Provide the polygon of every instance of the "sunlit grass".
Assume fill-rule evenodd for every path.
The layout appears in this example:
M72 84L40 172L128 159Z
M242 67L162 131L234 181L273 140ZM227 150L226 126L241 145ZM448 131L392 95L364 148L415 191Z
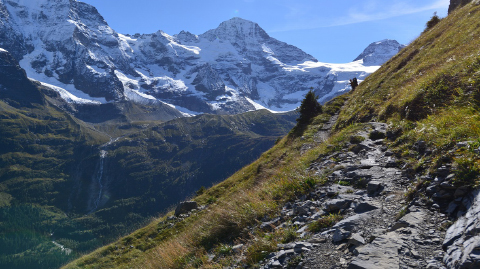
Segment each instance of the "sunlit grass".
M264 216L274 217L285 202L300 196L315 187L326 183L326 176L313 174L307 170L311 163L332 153L345 150L348 143L359 143L364 139L355 135L367 126L363 123L371 121L381 121L389 124L389 130L398 134L384 142L401 158L405 167L420 172L442 165L444 155L452 156L451 160L456 177L456 184L473 185L478 184L480 165L477 156L470 152L454 152L455 144L460 141L477 141L480 136L480 90L480 43L479 6L469 5L443 20L426 32L364 81L353 93L337 98L324 107L324 114L316 117L308 127L299 134L290 135L278 141L274 148L264 153L257 161L245 167L225 181L205 191L194 199L201 204L209 205L207 209L171 227L158 228L158 223L166 219L156 220L147 227L115 243L120 246L138 246L153 240L149 246L143 248L144 254L128 249L123 252L106 247L67 266L66 268L120 268L139 267L146 262L148 268L187 268L191 267L220 268L233 262L229 255L209 262L206 254L228 242L242 241L246 244L246 263L253 264L265 257L268 252L275 250L276 244L292 237L293 228L270 233L252 232L245 228L259 223ZM343 106L334 134L324 143L315 143L314 136L325 122ZM331 226L342 218L338 215L330 215L315 223L310 229L316 231ZM413 150L413 144L422 139L432 151L429 155ZM413 199L425 182L417 180L406 194L406 199ZM302 154L301 147L310 143L315 146Z
M245 228L253 224L266 215L274 216L280 206L290 199L297 197L307 192L319 184L325 183L325 178L311 174L306 169L320 154L330 150L324 145L320 145L302 155L298 149L305 143L314 143L314 135L331 116L320 115L304 133L302 139L293 139L286 137L279 141L275 147L263 154L258 160L242 169L228 179L211 188L206 190L194 199L201 204L209 204L207 209L176 224L170 228L165 228L160 232L167 237L160 237L154 247L144 249L148 262L148 268L187 268L199 263L206 267L216 267L222 261L210 262L206 258L206 252L219 246L225 240L229 241L241 239L257 238L247 248L247 262L252 263L261 258L263 251L271 250L275 242L284 242L286 237L291 237L291 230L283 230L272 236L268 240L245 232ZM95 264L104 267L127 268L145 259L138 257L136 252L130 249L121 254L121 259L110 259L116 252L106 247L67 266L66 268L88 267L88 264ZM154 242L158 231L155 224L166 219L162 219L154 222L147 227L121 240L114 244L122 244L129 248L132 244L136 250L142 241L152 237ZM332 104L336 109L332 109L327 105L327 110L331 113L340 108L339 101L335 100ZM333 138L327 143L338 143L341 138ZM347 135L341 132L340 136Z

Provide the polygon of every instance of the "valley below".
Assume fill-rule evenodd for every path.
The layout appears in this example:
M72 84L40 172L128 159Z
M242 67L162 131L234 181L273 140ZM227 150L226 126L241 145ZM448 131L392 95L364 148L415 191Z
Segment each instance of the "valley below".
M197 35L184 31L172 36L160 30L151 34L123 35L111 28L94 6L75 0L52 0L22 1L0 0L0 268L16 269L35 268L328 268L373 269L398 268L460 269L480 268L480 195L480 38L479 21L480 1L452 1L448 16L440 19L435 13L419 37L406 46L388 39L372 43L350 63L323 63L296 47L273 38L256 23L236 17L221 23L218 27Z

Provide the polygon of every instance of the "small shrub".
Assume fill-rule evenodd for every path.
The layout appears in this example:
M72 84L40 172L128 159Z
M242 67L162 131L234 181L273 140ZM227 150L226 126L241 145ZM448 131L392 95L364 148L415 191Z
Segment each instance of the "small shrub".
M480 139L477 140L477 141L470 143L469 144L468 149L470 153L474 153L475 155L475 150L477 150L480 146Z
M360 188L366 188L367 185L369 181L366 179L362 177L355 181L353 185L355 186L353 187Z
M222 244L218 246L215 250L215 252L221 255L230 255L232 252L232 246L224 244Z
M268 256L268 254L276 250L276 244L273 243L275 242L270 242L267 240L263 238L258 238L254 239L252 244L247 248L246 255L246 260L248 264L252 265L256 264Z
M296 268L300 262L301 262L303 257L300 254L299 256L295 256L295 257L288 261L286 268Z
M403 217L404 216L405 216L408 210L408 209L406 206L402 208L397 214L395 218L396 222L397 221Z
M425 184L426 180L418 180L416 184L412 187L410 187L404 195L407 201L408 202L412 201L415 197L418 192L422 187Z
M296 228L292 226L287 228L283 230L282 229L282 233L280 241L285 244L285 243L289 243L294 241L297 237Z
M431 29L441 21L442 20L438 17L437 12L434 12L434 14L431 18L426 24L426 28L425 31L427 31Z
M344 218L342 216L338 214L332 214L332 213L314 222L309 225L308 230L312 232L318 232L322 230L323 229L331 227Z
M350 139L350 143L353 144L358 144L364 141L366 139L362 136L351 136Z
M202 185L199 189L199 190L196 191L196 196L202 195L204 192L205 194L206 188L203 186Z
M480 166L477 161L472 158L459 158L455 160L456 167L454 185L458 187L461 186L470 186L478 184L479 179L480 175Z
M338 181L338 184L342 186L349 186L352 184L350 182L346 181Z
M215 197L211 196L207 199L207 204L212 204L216 202L217 200Z
M303 186L305 190L308 190L312 188L316 185L317 181L313 177L310 177L306 178L303 182Z
M309 122L312 118L316 116L322 112L322 107L317 100L319 97L312 91L314 90L310 90L306 95L300 106L299 111L300 115L298 119L297 118L297 122L301 124L305 124Z

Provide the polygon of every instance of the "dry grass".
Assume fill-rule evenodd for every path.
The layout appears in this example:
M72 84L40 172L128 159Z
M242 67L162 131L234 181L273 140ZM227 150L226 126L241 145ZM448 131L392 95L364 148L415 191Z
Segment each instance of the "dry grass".
M201 204L209 204L206 209L170 227L164 225L159 228L159 223L165 223L166 219L162 218L135 233L120 240L114 245L135 246L123 252L107 247L101 249L70 264L64 268L87 268L91 267L112 268L183 268L196 267L211 268L222 267L226 260L208 261L207 252L226 242L240 241L251 242L247 250L247 262L253 263L267 250L276 243L284 241L289 231L283 230L266 239L260 234L251 234L246 228L256 223L265 216L274 216L285 202L309 191L317 184L324 183L324 178L310 174L306 169L321 153L327 151L327 146L321 145L301 155L299 150L304 143L314 143L313 136L331 116L324 114L315 119L314 124L305 129L302 140L286 137L279 141L274 148L264 153L257 161L245 167L225 181L205 191L194 199ZM346 98L342 97L331 102L326 108L329 114L338 110ZM144 251L140 256L134 249L138 248ZM114 259L115 254L122 259Z
M341 114L337 128L344 127L353 122L360 122L375 119L391 120L405 118L405 111L411 108L412 102L425 94L425 89L434 82L438 82L442 76L453 78L459 83L466 84L471 77L464 79L460 76L470 68L478 59L479 55L478 48L480 44L480 28L476 22L480 20L480 6L469 5L443 20L430 30L425 33L385 64L378 71L367 78L352 95ZM451 92L456 88L450 88Z
M352 93L331 102L306 130L302 130L302 140L290 135L279 141L274 148L265 153L256 161L223 182L207 190L194 199L201 204L210 204L207 209L170 227L157 226L166 219L159 219L143 229L115 243L119 245L140 247L144 252L129 250L121 252L108 246L76 261L64 268L143 268L176 268L202 267L207 268L219 268L229 264L223 260L207 261L207 252L226 242L242 241L247 243L248 262L254 263L276 243L281 241L283 234L266 235L249 233L245 228L256 223L265 215L274 215L283 203L310 190L316 184L322 184L325 179L308 173L306 168L320 156L344 149L346 144L355 133L363 127L362 122L377 120L389 123L392 130L398 130L399 135L392 141L396 151L410 158L413 164L419 160L426 164L437 165L434 160L451 150L457 140L477 140L480 135L480 117L478 112L480 105L480 38L480 6L469 5L442 20L369 77ZM341 107L347 99L335 128L337 132L327 141L302 154L300 150L304 143L314 143L313 137L323 123ZM428 146L435 149L433 156L424 156L412 151L413 143L421 139L427 141ZM420 188L420 184L412 190L412 195ZM143 246L148 243L150 247Z

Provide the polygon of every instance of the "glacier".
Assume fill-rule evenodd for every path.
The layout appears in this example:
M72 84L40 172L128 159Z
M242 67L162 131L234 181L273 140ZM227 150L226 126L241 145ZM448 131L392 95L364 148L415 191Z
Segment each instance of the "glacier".
M74 0L0 0L0 46L10 52L18 61L29 77L40 82L58 92L65 102L99 104L127 101L150 105L166 105L186 116L204 113L223 114L233 114L260 109L266 109L277 112L297 109L308 89L313 89L322 103L350 90L348 80L355 77L361 82L404 47L394 40L385 40L373 43L352 62L343 64L323 63L298 48L270 37L258 24L239 18L233 18L222 23L216 28L199 35L183 31L172 36L160 30L151 34L120 34L113 30L93 6Z

